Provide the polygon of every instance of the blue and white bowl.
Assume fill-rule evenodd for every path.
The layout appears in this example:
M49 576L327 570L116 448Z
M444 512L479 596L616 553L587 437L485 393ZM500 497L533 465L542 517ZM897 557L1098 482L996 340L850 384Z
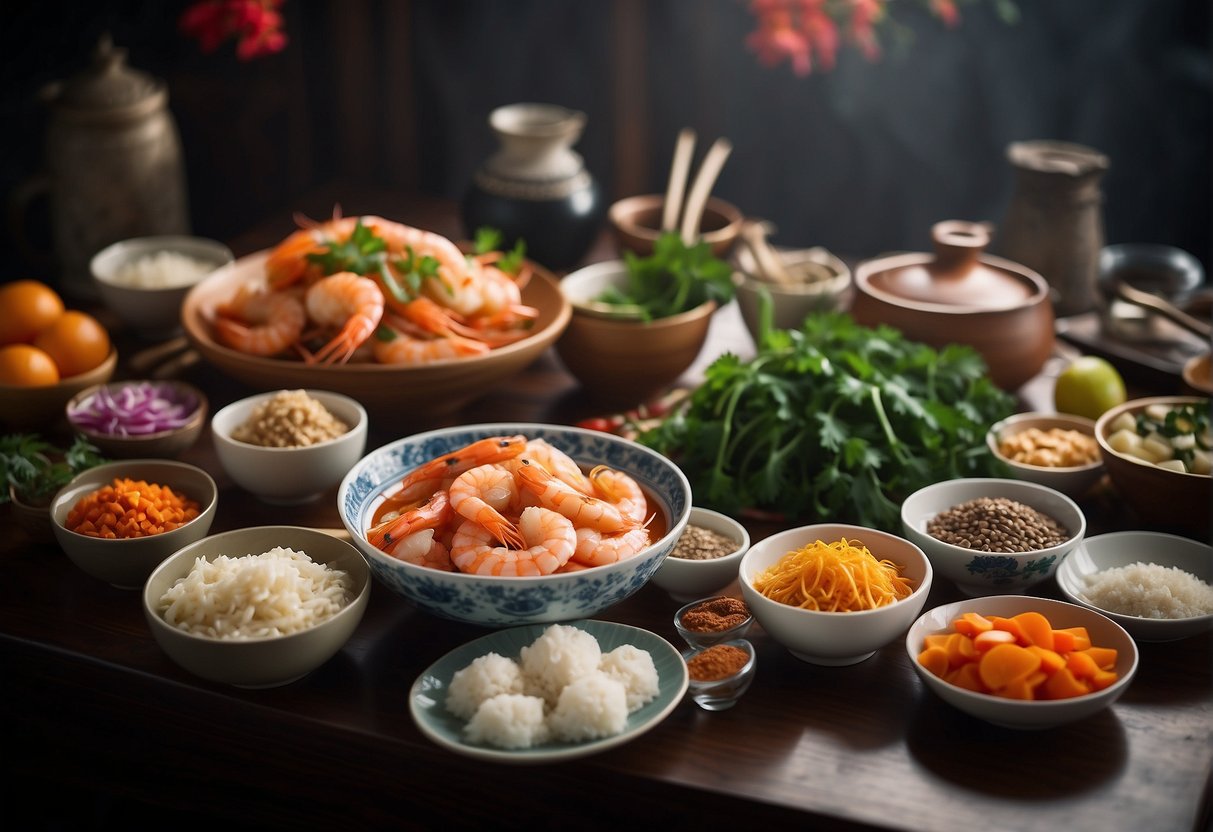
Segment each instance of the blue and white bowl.
M690 485L681 470L667 458L634 442L606 433L571 427L529 423L500 423L453 427L426 432L392 442L368 454L351 469L338 489L338 507L342 522L380 582L435 615L469 623L498 627L590 618L641 589L673 548L688 521L692 501ZM666 520L665 533L637 555L614 564L579 571L536 577L499 577L444 572L394 559L367 542L365 532L382 497L393 491L406 473L434 458L486 437L515 434L544 439L574 458L586 470L600 463L622 471L637 480Z

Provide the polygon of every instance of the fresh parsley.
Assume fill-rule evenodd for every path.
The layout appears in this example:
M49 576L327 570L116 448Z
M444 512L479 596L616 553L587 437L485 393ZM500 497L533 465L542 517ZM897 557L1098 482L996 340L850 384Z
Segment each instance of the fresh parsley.
M504 234L498 229L486 226L477 229L473 246L474 252L479 255L501 250L504 243ZM499 269L507 274L516 276L521 270L525 256L526 248L525 240L518 238L510 251L504 252L494 265Z
M732 267L713 255L709 245L702 241L690 246L685 245L678 234L668 231L658 239L652 255L641 257L630 251L623 252L629 276L625 288L610 288L595 299L605 304L635 306L643 320L658 319L688 311L710 300L723 305L733 297Z
M19 433L0 436L0 474L7 487L0 494L0 504L10 500L10 488L20 501L29 505L43 505L48 503L53 495L76 475L105 461L99 450L78 434L65 451L35 434Z
M683 407L637 440L676 460L691 481L696 504L735 514L745 507L773 511L792 519L851 523L893 531L900 530L900 501L914 491L937 480L1002 474L1001 466L984 444L989 425L1014 411L1014 398L991 383L984 360L970 346L950 345L938 350L908 340L890 327L865 328L844 313L824 312L809 316L800 330L765 329L757 356L748 362L728 353L707 367L705 380Z

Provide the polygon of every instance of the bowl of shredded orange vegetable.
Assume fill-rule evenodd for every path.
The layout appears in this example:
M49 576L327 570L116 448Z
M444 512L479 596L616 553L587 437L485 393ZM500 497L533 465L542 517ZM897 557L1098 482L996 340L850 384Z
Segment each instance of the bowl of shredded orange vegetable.
M870 528L840 524L818 524L787 530L753 544L741 562L739 580L744 598L761 627L799 659L819 665L848 665L863 661L904 634L921 610L932 585L933 571L929 560L920 548L904 538Z
M86 573L121 588L139 588L159 563L184 546L207 536L215 513L218 491L214 480L201 468L177 461L144 459L106 463L81 473L56 494L50 508L55 538L68 557Z
M1044 598L1016 595L1001 595L950 603L927 611L909 628L904 645L914 668L929 690L957 709L994 724L1015 729L1044 729L1086 718L1113 704L1129 686L1138 667L1138 651L1133 639L1123 627L1102 614L1075 604Z

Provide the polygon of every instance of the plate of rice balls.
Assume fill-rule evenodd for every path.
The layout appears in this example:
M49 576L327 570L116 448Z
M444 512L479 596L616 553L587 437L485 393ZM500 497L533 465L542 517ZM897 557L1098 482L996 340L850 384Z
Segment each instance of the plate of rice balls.
M560 624L536 624L498 631L465 644L442 657L419 676L410 690L410 711L421 732L437 744L469 757L519 764L540 764L586 756L629 742L657 725L679 704L688 686L688 672L681 654L666 640L646 630L612 622L584 620Z

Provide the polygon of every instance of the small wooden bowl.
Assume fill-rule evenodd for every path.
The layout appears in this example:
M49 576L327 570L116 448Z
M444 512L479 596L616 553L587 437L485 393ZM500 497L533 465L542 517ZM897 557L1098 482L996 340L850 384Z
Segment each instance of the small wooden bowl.
M125 386L143 383L138 381L124 381L115 383L94 385L81 391L70 399L65 407L68 422L76 432L81 434L105 456L115 459L168 458L177 457L195 443L206 424L209 405L206 395L195 386L179 381L161 381L153 383L166 388L170 388L178 399L192 397L196 404L188 422L180 427L144 435L125 435L101 432L78 423L72 419L73 410L105 387L115 394Z
M661 216L665 198L663 194L650 194L629 197L613 203L607 214L619 246L642 256L652 255L656 241L661 235ZM714 255L724 257L732 248L739 234L745 218L736 206L716 197L709 197L699 228L702 240L708 243Z
M66 403L84 389L107 382L112 376L117 364L117 350L111 349L109 356L97 367L87 372L61 379L57 384L37 387L22 387L0 384L0 423L11 430L37 430L43 433L63 419Z

